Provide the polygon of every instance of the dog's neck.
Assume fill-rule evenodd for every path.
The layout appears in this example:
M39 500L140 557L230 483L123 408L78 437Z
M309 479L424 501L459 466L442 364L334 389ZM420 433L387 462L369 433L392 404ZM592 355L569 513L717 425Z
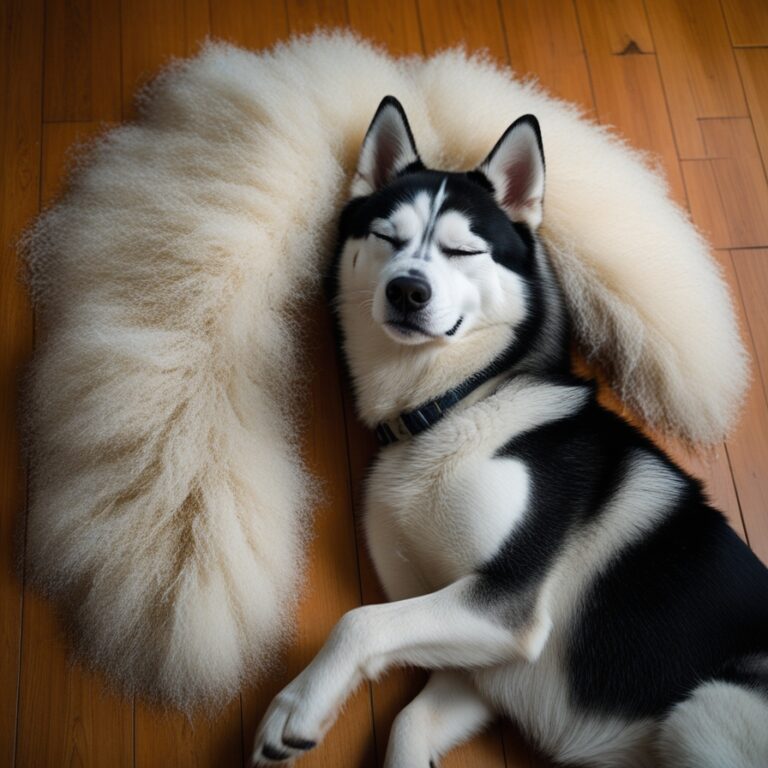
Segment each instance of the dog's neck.
M401 413L398 417L378 424L375 431L380 445L385 446L408 439L430 428L449 414L459 412L493 394L499 386L509 379L511 374L507 371L494 375L488 370L471 378L437 398L422 405L416 410Z
M368 314L357 307L340 305L340 311L345 331L344 347L355 392L358 413L362 421L371 428L436 399L486 369L513 340L513 332L509 327L498 326L477 330L467 338L445 343L438 341L420 346L403 346L390 339Z
M417 346L402 345L391 339L373 319L367 305L354 296L349 302L336 295L338 319L342 330L344 352L355 392L358 415L367 426L375 428L436 400L453 390L463 390L466 383L480 378L482 384L498 376L508 378L521 373L537 375L560 374L570 371L569 337L570 323L560 287L544 248L538 245L536 252L539 291L530 326L520 325L515 329L502 323L476 328L465 337L435 341Z

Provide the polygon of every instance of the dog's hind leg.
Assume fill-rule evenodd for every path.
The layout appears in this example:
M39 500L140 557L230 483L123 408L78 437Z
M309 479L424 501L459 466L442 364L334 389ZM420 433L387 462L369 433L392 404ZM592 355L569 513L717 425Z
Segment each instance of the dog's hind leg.
M676 705L662 723L657 744L661 764L670 768L765 768L768 764L768 698L765 693L727 682L713 681L700 685L687 699Z
M542 650L551 628L548 615L530 599L517 611L498 605L482 590L483 582L480 576L468 576L435 593L387 604L360 607L349 612L337 624L323 648L307 668L275 698L262 721L256 736L254 760L267 764L293 759L316 744L332 724L341 705L361 680L374 678L392 665L409 664L429 669L448 668L478 668L520 659L534 660Z
M431 676L426 686L419 694L396 718L390 734L384 768L402 768L406 766L417 768L436 767L440 757L484 728L494 718L495 713L488 703L482 698L466 675L455 671L435 671Z

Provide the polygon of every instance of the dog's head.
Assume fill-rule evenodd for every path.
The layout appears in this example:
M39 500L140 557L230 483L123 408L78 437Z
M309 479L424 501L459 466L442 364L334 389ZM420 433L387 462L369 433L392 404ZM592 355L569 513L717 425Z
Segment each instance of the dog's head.
M472 171L459 173L430 170L422 163L403 108L394 97L386 97L377 110L363 144L352 189L352 199L342 215L340 252L336 276L336 297L347 356L363 405L362 416L371 421L435 396L488 363L528 333L540 313L541 269L536 233L542 219L545 166L538 121L529 114L517 120L504 133L483 163Z

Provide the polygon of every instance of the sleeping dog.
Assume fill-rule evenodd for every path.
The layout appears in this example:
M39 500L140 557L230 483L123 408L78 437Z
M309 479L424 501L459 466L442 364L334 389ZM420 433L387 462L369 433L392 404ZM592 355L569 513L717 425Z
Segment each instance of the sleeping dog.
M566 765L740 768L768 766L768 571L707 501L700 484L632 426L597 403L595 385L570 374L569 317L558 281L537 233L543 214L545 163L538 121L528 114L513 123L477 170L453 174L424 167L403 109L395 98L385 98L364 139L350 200L341 218L339 248L330 279L343 347L361 419L376 430L382 445L367 482L365 533L376 570L391 603L359 607L344 615L313 662L275 698L258 729L253 760L261 765L292 761L319 743L353 688L394 665L414 665L433 671L425 688L395 721L385 759L388 768L425 768L501 714L511 718L554 759Z

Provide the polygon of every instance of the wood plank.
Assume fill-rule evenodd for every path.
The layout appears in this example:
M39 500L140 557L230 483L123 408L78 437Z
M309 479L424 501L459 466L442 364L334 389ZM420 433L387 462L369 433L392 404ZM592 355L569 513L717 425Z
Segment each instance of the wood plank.
M743 281L739 279L734 264L738 264L744 278L749 275L741 264L742 250L719 254L726 278L734 293L740 323L754 367L752 379L738 427L726 442L748 541L752 550L768 565L768 459L768 403L766 399L764 383L761 379L757 349L768 345L768 330L760 321L761 316L747 313L742 293Z
M338 365L328 309L319 298L309 309L307 315L313 318L311 337L307 342L308 368L324 374L313 377L306 404L308 410L304 452L309 469L322 483L325 497L315 510L309 560L298 617L296 639L287 649L278 671L259 686L243 694L244 735L246 754L249 758L255 728L274 695L309 663L324 643L337 620L347 611L361 603L360 579L357 556L358 544L353 520L352 499L347 460L347 449ZM337 721L319 747L302 758L302 766L372 766L376 764L370 690L366 683L349 699Z
M761 381L765 397L768 402L768 338L768 249L735 251L733 259L749 331L754 342L755 354L753 375L756 381ZM768 464L764 470L768 471Z
M731 40L734 46L763 46L768 45L768 4L763 0L722 0L722 5L730 35Z
M133 709L131 700L122 698L109 690L101 676L85 670L70 658L70 647L52 605L28 590L25 597L18 746L19 765L100 765L133 766ZM54 123L46 125L43 132L42 173L42 200L44 205L49 204L61 188L72 146L88 140L101 129L97 123ZM40 739L41 723L45 723L46 737ZM119 78L113 85L119 95Z
M646 49L653 51L653 43L641 0L613 0L609 4L599 0L578 0L577 5L580 25L587 54L598 119L604 124L612 125L637 148L648 151L664 172L675 200L684 207L687 201L674 138L656 58L652 53L645 53Z
M768 245L768 186L757 146L751 121L747 119L700 120L701 134L707 159L683 161L681 165L689 199L691 214L696 223L711 239L715 247L720 249Z
M173 59L194 54L210 32L208 0L164 0L160 3L153 0L122 0L121 6L122 80L123 117L131 117L135 115L134 99L136 92L152 78L161 68Z
M242 0L211 0L210 9L211 33L214 38L227 40L241 46L256 50L270 46L289 33L285 0L263 0L259 2L242 2Z
M19 377L31 354L33 339L33 316L25 291L19 279L19 264L16 254L16 241L31 217L37 212L39 203L41 98L43 85L42 52L44 29L44 11L42 2L0 2L0 156L2 164L0 179L0 354L3 375L0 381L0 453L3 457L0 476L0 765L13 766L15 758L19 688L23 597L21 567L17 567L23 545L23 527L26 502L26 466L20 455L21 442L17 427Z
M655 47L642 0L604 0L599 3L595 0L576 0L577 13L587 53L591 47L603 53L619 56L630 56L655 53Z
M44 121L118 121L121 115L120 90L113 87L115 82L120 83L120 0L46 0L45 83L43 116Z
M174 712L164 712L137 699L135 712L137 732L135 766L155 766L159 768L183 768L187 766L218 768L222 766L237 766L243 764L241 718L241 703L238 695L222 712L210 719L200 714L191 719ZM96 766L109 763L93 763Z
M101 676L85 670L69 658L69 646L51 604L34 593L26 592L24 606L24 640L17 754L17 766L104 766L127 768L133 766L133 711L131 699L121 699L109 689Z
M718 0L647 0L646 4L680 157L685 159L705 157L706 151L699 121L703 118L730 117L744 117L748 114L729 38Z
M716 248L727 248L731 238L726 215L724 211L717 180L714 169L708 160L681 161L681 168L686 185L692 218L699 228Z
M383 46L391 53L397 55L423 52L420 26L417 8L413 0L393 0L387 3L372 3L367 0L348 0L347 5L350 26L361 35Z
M735 52L758 144L762 158L764 171L768 174L768 48L741 50Z
M343 27L347 21L346 5L344 0L286 0L287 17L290 34L302 34L309 33L319 28L330 28Z
M511 67L521 76L533 76L553 95L576 103L588 113L594 108L587 65L574 6L571 0L550 0L544 3L533 0L501 0L500 4Z
M423 32L424 51L429 55L445 48L462 46L470 53L486 51L497 61L504 64L508 63L508 55L503 27L498 4L495 0L418 0L419 15Z

